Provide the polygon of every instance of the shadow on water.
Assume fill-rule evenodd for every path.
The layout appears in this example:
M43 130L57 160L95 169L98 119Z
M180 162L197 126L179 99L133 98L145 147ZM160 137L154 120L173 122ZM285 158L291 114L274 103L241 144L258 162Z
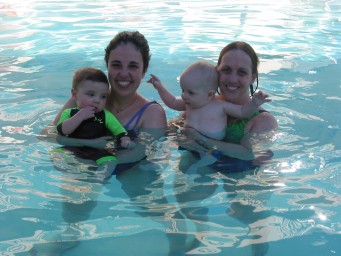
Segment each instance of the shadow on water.
M40 220L51 222L46 216L60 214L60 222L51 223L51 232L44 232L41 243L37 243L30 251L30 255L41 255L45 253L49 255L73 255L85 252L89 255L107 255L113 249L123 255L159 255L164 253L169 245L163 230L163 215L162 206L168 207L162 194L163 186L161 177L162 169L160 165L144 160L137 166L119 173L108 180L104 181L97 177L95 172L96 168L93 164L84 163L84 159L66 159L73 156L63 156L59 151L57 155L52 155L51 160L59 174L57 178L60 182L59 186L62 200L50 202L47 211L39 210L41 214ZM41 230L50 230L45 225ZM162 224L153 224L158 222Z

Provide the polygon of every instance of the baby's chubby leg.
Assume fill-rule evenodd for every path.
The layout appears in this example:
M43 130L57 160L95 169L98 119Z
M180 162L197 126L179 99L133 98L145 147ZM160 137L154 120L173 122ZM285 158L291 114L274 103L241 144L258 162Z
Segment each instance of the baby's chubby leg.
M103 163L97 168L97 172L102 175L103 175L103 179L106 179L111 177L118 163L115 161L108 161Z

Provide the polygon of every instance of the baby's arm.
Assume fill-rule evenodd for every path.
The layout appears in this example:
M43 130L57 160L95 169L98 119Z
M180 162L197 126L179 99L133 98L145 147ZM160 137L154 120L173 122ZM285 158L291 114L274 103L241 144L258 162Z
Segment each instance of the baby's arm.
M185 109L185 104L181 98L177 98L168 91L162 84L160 80L157 76L153 75L151 75L151 77L147 82L147 83L151 83L158 92L162 100L169 108L180 111L184 111Z
M95 111L95 110L93 107L89 106L81 109L73 116L62 123L61 130L63 134L64 135L68 135L77 129L76 128L85 120L94 117Z
M268 95L261 91L259 91L253 94L252 100L247 103L243 105L238 105L225 101L223 103L223 107L226 114L237 118L246 118L250 117L257 111L259 106L266 102L270 102L271 100Z
M111 112L106 109L104 109L106 123L105 121L105 125L106 127L115 137L116 142L123 148L131 149L135 147L135 142L131 141L130 137L129 137L127 132L123 125L120 122Z
M258 91L254 93L251 101L244 105L242 107L243 118L247 118L252 116L254 112L258 111L258 107L267 102L269 102L272 100L268 97L270 96L266 94L262 91Z

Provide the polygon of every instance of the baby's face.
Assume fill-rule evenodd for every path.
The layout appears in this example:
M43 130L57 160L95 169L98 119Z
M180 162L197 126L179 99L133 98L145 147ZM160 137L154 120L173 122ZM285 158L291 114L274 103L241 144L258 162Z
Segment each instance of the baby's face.
M89 106L91 106L95 108L96 113L100 112L105 108L106 102L108 95L108 84L101 82L86 80L80 85L75 94L76 101L79 108L83 108Z
M186 105L187 108L196 109L194 108L199 108L207 104L211 99L210 95L210 91L207 85L202 83L203 82L199 79L193 78L189 79L183 79L180 81L182 90L182 92L181 96Z

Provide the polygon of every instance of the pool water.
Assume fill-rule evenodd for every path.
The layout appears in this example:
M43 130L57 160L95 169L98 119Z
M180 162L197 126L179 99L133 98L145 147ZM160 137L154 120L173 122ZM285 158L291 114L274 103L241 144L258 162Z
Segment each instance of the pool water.
M341 255L340 191L341 185L341 96L340 92L341 48L341 0L271 1L148 1L42 1L4 1L0 0L0 125L0 255L265 255ZM145 82L151 73L158 75L176 96L180 93L177 78L186 66L197 60L204 59L215 63L223 46L234 40L248 41L260 56L260 88L270 94L273 101L264 106L277 118L280 127L270 148L274 153L274 160L266 166L252 171L235 173L211 172L186 173L186 152L180 152L170 136L148 146L148 160L101 185L96 177L93 164L52 151L60 145L37 139L37 135L55 116L70 94L71 79L74 71L80 67L91 66L105 70L104 49L113 36L121 30L138 30L145 35L150 44L152 56L150 68L139 91L151 99L160 100L156 92ZM174 118L179 114L166 108L168 118Z

